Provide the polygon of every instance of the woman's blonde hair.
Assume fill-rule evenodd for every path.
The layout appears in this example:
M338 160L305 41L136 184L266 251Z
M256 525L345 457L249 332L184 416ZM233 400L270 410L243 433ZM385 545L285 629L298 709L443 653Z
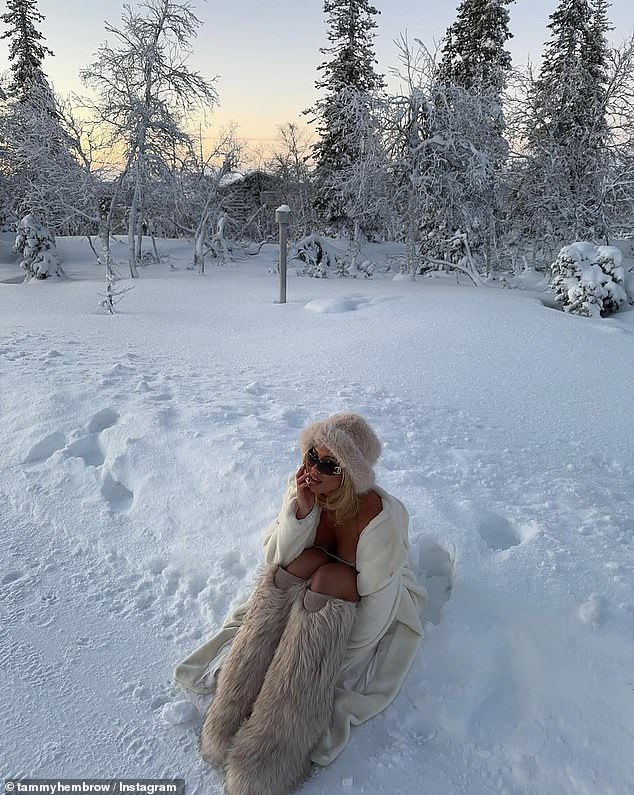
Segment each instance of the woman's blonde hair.
M354 489L352 481L343 468L341 482L338 488L332 492L324 495L316 495L316 501L318 505L328 511L334 513L336 524L342 524L349 519L353 518L359 513L360 505L360 499ZM307 451L304 455L304 463L307 465L306 455Z

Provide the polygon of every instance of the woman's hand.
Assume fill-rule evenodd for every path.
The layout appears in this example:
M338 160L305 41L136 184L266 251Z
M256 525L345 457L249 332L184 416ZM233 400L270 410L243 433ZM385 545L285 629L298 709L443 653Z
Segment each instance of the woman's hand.
M298 504L296 512L296 517L299 521L304 518L310 513L314 506L315 502L315 496L312 492L309 485L310 481L309 475L304 464L302 464L296 474L297 496Z

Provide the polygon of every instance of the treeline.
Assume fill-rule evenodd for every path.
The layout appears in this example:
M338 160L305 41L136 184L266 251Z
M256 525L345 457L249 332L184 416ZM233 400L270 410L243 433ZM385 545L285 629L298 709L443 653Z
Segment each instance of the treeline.
M473 280L526 264L548 267L562 245L578 239L604 243L634 232L634 44L631 39L615 49L608 45L609 3L605 0L561 0L551 18L540 70L513 68L507 46L512 34L508 7L514 0L462 0L437 53L421 41L402 38L398 45L400 91L387 91L384 76L377 73L373 42L380 12L366 0L324 0L329 37L317 78L320 98L308 114L315 121L316 141L310 143L295 122L280 127L280 144L264 163L282 200L293 208L293 235L338 234L348 238L348 258L354 262L365 240L391 239L405 242L404 270L414 273L448 267L468 272ZM163 0L145 0L134 9L126 5L119 25L106 25L109 40L80 74L93 99L67 101L55 96L42 66L48 51L38 27L42 19L33 0L7 0L3 36L9 39L11 67L2 102L0 212L15 223L26 214L36 216L58 233L100 235L105 264L109 264L111 233L127 232L130 272L136 276L143 234L190 236L194 262L200 267L222 217L221 188L224 177L241 165L241 148L233 130L224 132L210 152L187 129L191 117L218 103L214 82L189 69L186 63L200 24L190 7Z

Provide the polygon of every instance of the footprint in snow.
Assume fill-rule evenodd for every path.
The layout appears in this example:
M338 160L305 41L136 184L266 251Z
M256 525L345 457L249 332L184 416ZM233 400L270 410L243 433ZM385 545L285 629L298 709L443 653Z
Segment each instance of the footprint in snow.
M451 596L454 578L454 562L448 551L436 543L423 544L419 551L419 558L418 573L421 581L428 593L428 600L425 612L425 619L437 625L440 620L442 608Z
M85 437L77 440L66 447L64 451L64 456L84 459L85 466L92 467L99 467L104 463L105 457L100 445L99 440L93 437Z
M64 455L68 457L74 457L83 459L86 466L99 467L104 463L105 456L99 436L102 432L115 425L119 418L118 413L109 407L96 413L89 421L86 427L88 436L77 439L65 448Z
M118 413L112 409L106 408L96 413L90 420L87 425L88 436L76 440L68 444L65 434L60 431L56 431L43 438L30 449L24 460L27 464L40 463L49 459L59 450L63 450L65 456L83 458L87 466L99 466L103 463L104 457L98 440L94 437L115 424L119 418Z
M479 663L477 672L470 684L473 697L471 713L468 720L468 733L479 745L488 746L509 742L518 728L525 724L530 712L534 682L538 679L539 663L534 646L528 637L519 632L512 632L506 637L500 635L490 637L487 649Z
M101 489L101 494L112 510L118 512L127 511L131 506L135 495L122 483L114 479L110 472L106 472Z
M539 533L539 528L529 523L522 525L512 523L507 519L490 511L479 509L476 515L478 531L481 537L489 548L498 551L503 551L522 544L535 538Z
M23 576L21 571L11 571L5 574L0 580L0 584L5 585L12 583L18 580Z
M301 429L306 425L307 421L306 415L302 410L289 409L284 412L284 419L289 428L296 429Z
M60 431L55 431L42 439L31 448L24 460L26 464L38 463L47 460L53 456L56 451L63 449L66 445L66 436Z
M119 414L114 409L106 408L93 415L87 426L87 430L89 434L98 434L115 425L119 418Z

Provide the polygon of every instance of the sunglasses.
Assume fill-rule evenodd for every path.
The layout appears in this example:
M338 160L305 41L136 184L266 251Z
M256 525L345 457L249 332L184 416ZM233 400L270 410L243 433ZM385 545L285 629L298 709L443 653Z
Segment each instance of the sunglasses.
M309 467L313 467L316 466L318 471L322 474L327 475L340 475L343 471L340 465L335 460L327 458L322 460L317 454L314 448L310 448L306 453L306 462Z

